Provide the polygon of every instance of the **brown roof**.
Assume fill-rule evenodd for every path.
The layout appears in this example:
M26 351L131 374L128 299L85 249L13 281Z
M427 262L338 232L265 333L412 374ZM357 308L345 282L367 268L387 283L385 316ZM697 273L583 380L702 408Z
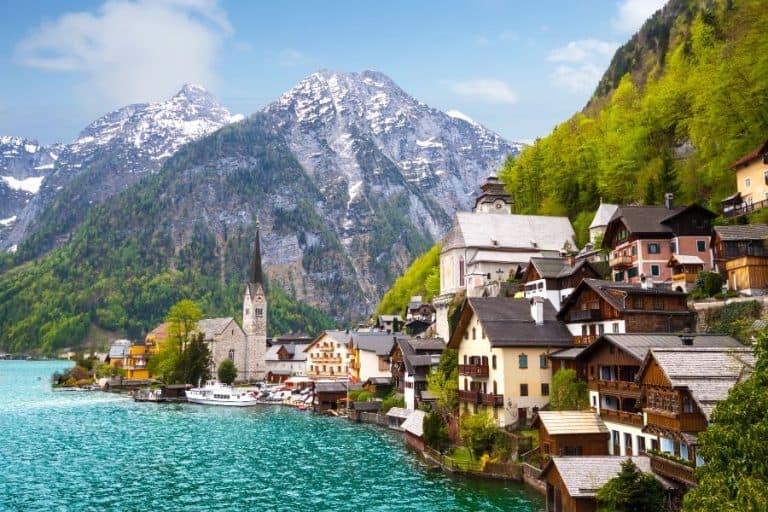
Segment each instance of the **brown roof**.
M541 278L548 279L560 279L568 277L572 275L586 265L591 267L594 275L601 275L592 267L591 263L586 260L578 260L572 265L568 264L567 258L561 257L551 257L547 258L543 257L540 258L536 257L530 259L530 264L537 272Z
M572 336L565 325L556 319L556 312L548 300L543 301L544 315L544 321L542 325L536 325L531 315L531 304L529 300L503 297L491 298L469 298L459 321L459 326L467 324L473 313L477 315L479 320L492 347L521 346L560 346L565 347L572 346ZM461 341L463 332L460 328L457 328L451 338L449 346L456 349Z
M557 318L564 318L565 314L576 302L582 290L586 287L593 289L596 293L618 311L625 312L639 311L650 312L654 310L636 310L627 308L624 299L628 296L632 295L677 296L685 296L688 294L660 287L644 288L638 283L617 282L586 278L577 287L574 292L570 294L562 305ZM692 314L686 309L684 310L664 310L664 314ZM621 292L621 298L608 292L612 290Z
M163 322L148 333L145 339L146 341L150 341L150 337L152 337L152 340L159 345L163 343L167 340L169 336L169 332L170 322Z
M748 164L750 161L760 157L762 155L768 150L768 141L765 141L759 146L753 150L730 164L728 167L729 170L735 169L737 167Z
M757 224L735 225L714 226L714 230L720 239L724 241L757 240L768 240L768 224L759 223Z
M605 334L601 336L593 343L583 349L578 358L582 360L589 354L596 350L604 343L610 343L639 362L643 361L650 349L654 348L677 349L692 352L704 348L737 349L744 347L741 343L730 336L717 334L691 334L692 345L684 345L682 337L676 334L650 333L625 333L623 334ZM554 353L551 357L558 355Z

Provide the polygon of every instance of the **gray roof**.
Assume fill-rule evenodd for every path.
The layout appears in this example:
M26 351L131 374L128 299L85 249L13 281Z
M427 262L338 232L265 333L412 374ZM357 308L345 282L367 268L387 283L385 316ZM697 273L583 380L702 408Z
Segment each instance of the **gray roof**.
M573 265L569 264L567 259L563 257L536 257L530 259L530 263L536 270L541 277L545 279L561 279L571 276L585 265L589 265L588 261L584 259L576 261Z
M306 351L311 345L320 340L323 336L327 336L333 341L340 344L347 344L349 341L352 333L348 331L336 330L326 330L321 334L316 337L312 342L305 347L304 351Z
M552 353L549 357L555 359L575 359L579 357L583 353L586 347L584 346L569 348Z
M395 342L395 337L392 333L374 332L351 332L354 346L363 351L374 352L380 356L385 356L389 355Z
M473 298L468 298L468 305L478 318L492 347L519 346L572 346L572 335L564 324L556 319L556 312L549 301L543 301L544 315L544 321L542 325L536 325L531 315L531 305L528 300L503 297L483 298Z
M701 348L721 348L736 349L743 348L742 344L731 336L711 334L690 334L693 338L693 345L683 345L681 336L673 334L655 334L634 333L630 334L605 334L600 337L615 345L640 362L644 359L651 348L661 348L678 349L689 353ZM585 356L599 345L597 341L584 349L581 355Z
M350 405L351 409L358 411L376 412L380 409L381 405L381 401L353 401Z
M699 210L705 213L711 217L717 217L714 213L696 204L685 207L666 208L665 206L621 206L614 213L609 222L609 224L620 219L630 232L635 233L644 233L648 234L652 233L672 235L673 230L666 222L688 210Z
M279 361L278 353L282 346L293 356L289 361L306 361L307 357L307 353L303 351L309 344L298 344L288 343L283 345L274 345L268 348L265 357L265 361Z
M417 377L417 380L425 380L429 367L436 365L439 360L439 355L445 350L445 343L440 338L432 339L411 339L401 338L396 341L403 355L403 360L408 374Z
M131 345L131 341L124 339L120 339L112 342L109 351L109 359L118 358L122 358L126 356L128 352Z
M411 415L413 411L405 408L396 407L392 407L386 414L386 416L399 418L404 419Z
M224 317L220 318L203 319L198 322L198 328L204 335L205 339L210 339L220 334L226 329L230 322L234 321L234 317ZM237 328L240 329L239 325Z
M376 385L387 385L392 383L392 378L390 377L369 377L366 382L369 383Z
M611 219L614 214L619 207L618 205L614 204L605 203L601 203L589 227L589 229L600 227L605 227Z
M722 241L756 240L768 240L768 224L758 223L759 224L735 225L714 226L714 230Z
M442 251L460 247L489 247L501 249L516 249L560 251L567 241L575 249L575 234L568 217L501 214L490 213L456 212L453 225L446 236Z
M343 381L319 381L315 383L315 388L316 392L329 393L338 393L347 392L348 388L347 382ZM354 386L349 386L349 389L354 389Z
M554 456L544 469L540 478L543 479L552 468L556 468L571 497L594 497L599 489L619 473L622 464L627 458L631 458L634 464L642 471L646 473L652 473L650 466L650 458L642 456L627 457L617 456L580 456L564 457ZM673 487L666 480L656 477L667 488Z
M403 430L412 434L420 438L423 434L423 422L425 415L424 411L418 410L414 410L406 419L401 426Z
M705 348L699 347L693 350L689 347L661 348L652 348L646 360L646 365L652 356L674 387L687 388L696 403L708 419L716 403L726 398L729 390L733 385L745 379L750 373L755 364L756 359L752 349L743 346L739 348Z

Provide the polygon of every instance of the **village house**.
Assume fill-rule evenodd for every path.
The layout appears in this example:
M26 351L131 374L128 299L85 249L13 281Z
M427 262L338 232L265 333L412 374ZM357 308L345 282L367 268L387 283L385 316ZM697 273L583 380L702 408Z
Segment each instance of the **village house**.
M541 460L554 455L561 456L576 455L581 456L608 455L609 430L597 414L592 411L539 411L531 427L539 430L539 441Z
M765 294L768 289L768 224L749 224L747 225L717 226L714 228L713 241L716 265L719 271L724 274L728 289L748 295L758 295Z
M639 284L624 283L590 279L584 279L566 299L558 314L558 318L566 323L573 336L575 345L588 345L601 335L607 333L644 332L678 332L695 327L695 314L687 308L687 294L651 286L650 282Z
M697 452L698 434L707 429L715 405L726 398L731 387L749 376L756 360L752 349L745 347L697 347L694 340L687 338L685 346L654 348L649 349L635 379L640 385L642 410L645 417L644 433L656 436L659 452L651 453L651 467L654 472L689 486L697 485L692 468L705 462ZM684 464L671 460L662 454L673 455L689 462Z
M632 334L606 334L600 337L591 345L581 348L581 353L577 356L578 374L587 382L590 406L602 419L611 434L609 449L610 455L641 455L652 449L659 449L657 435L647 432L641 405L642 386L636 379L647 354L653 347L691 352L691 357L697 357L698 349L737 350L743 346L731 336L702 334L686 335L636 333ZM557 365L560 354L552 354L553 370Z
M667 267L671 269L672 274L671 278L670 289L679 292L690 292L694 287L699 273L704 271L704 263L698 256L673 254L667 263Z
M338 410L346 406L346 402L349 391L357 389L361 389L361 385L342 381L315 381L313 388L313 410L316 412L324 412L330 410Z
M401 332L404 322L400 315L384 315L378 315L376 323L373 330L371 332L379 331L391 334L397 332ZM366 332L364 331L355 331L358 332Z
M538 297L530 300L501 297L487 298L470 297L466 303L447 347L458 350L459 366L459 398L463 412L488 411L498 425L523 424L539 409L548 403L552 376L548 357L554 351L572 346L572 337L566 326L556 319L554 309L548 301Z
M265 356L266 376L266 380L271 383L281 383L293 376L306 376L306 366L307 354L305 350L309 344L284 343L271 346L267 351Z
M390 361L390 354L395 344L396 336L390 333L382 332L351 332L350 336L352 347L352 356L350 362L350 373L357 381L362 382L375 377L385 377L391 380Z
M599 279L603 277L588 260L575 261L573 257L558 257L540 258L531 258L525 271L523 279L525 290L525 298L542 297L549 300L555 310L559 310L562 304L584 278Z
M437 367L442 353L446 346L442 339L413 339L399 338L390 356L393 383L398 391L404 395L405 408L411 410L417 409L421 403L430 402L435 398L427 393L427 376L433 368Z
M421 296L412 296L407 306L405 327L410 335L417 336L425 332L428 328L434 324L435 320L435 308L431 303L423 301Z
M546 481L546 512L594 512L598 510L596 499L597 491L620 472L622 463L626 461L626 457L599 456L581 457L569 457L553 456L542 471L540 479ZM646 457L631 457L632 462L643 472L652 474L650 460ZM654 475L668 493L674 490L675 485L660 476Z
M723 205L724 215L728 217L740 216L768 206L768 140L749 153L738 159L729 165L728 169L734 171L737 185L737 192L721 201Z
M673 254L698 258L704 270L711 270L713 266L713 257L710 242L712 220L716 214L696 204L685 207L673 207L671 194L667 194L665 206L622 206L617 209L606 228L603 241L603 247L611 250L609 261L614 281L637 283L644 277L658 283L670 281L672 277L672 269L666 266Z
M482 295L488 287L496 286L492 295L497 295L503 284L519 276L532 257L560 256L563 252L576 249L573 227L567 217L555 217L511 214L512 199L504 190L497 178L491 177L485 186L489 191L478 196L473 212L456 212L452 226L444 238L440 256L440 295L432 300L436 310L436 332L438 337L449 339L448 311L456 294L463 293L470 297Z
M306 375L314 380L347 378L349 374L349 366L354 356L353 346L351 340L351 334L347 331L327 330L315 338L304 350L306 354Z

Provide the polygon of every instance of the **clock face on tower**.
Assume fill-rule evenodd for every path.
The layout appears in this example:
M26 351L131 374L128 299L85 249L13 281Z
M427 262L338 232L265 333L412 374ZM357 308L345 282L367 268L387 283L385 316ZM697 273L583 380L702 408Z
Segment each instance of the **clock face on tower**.
M495 209L500 210L503 206L503 201L499 199L497 199L494 203Z

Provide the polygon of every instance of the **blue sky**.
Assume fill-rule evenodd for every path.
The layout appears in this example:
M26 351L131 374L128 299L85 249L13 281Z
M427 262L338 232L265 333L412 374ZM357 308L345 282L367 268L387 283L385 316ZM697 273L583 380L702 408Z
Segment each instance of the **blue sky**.
M606 0L513 2L495 0L362 2L358 1L293 2L188 0L28 0L22 3L0 1L0 134L36 138L45 143L73 140L81 128L100 115L129 103L160 100L173 94L185 82L203 83L234 113L248 114L260 109L315 70L360 71L371 68L386 73L409 94L439 109L460 111L511 140L524 142L549 133L553 127L583 107L616 48L628 40L646 18L665 3L660 0Z

